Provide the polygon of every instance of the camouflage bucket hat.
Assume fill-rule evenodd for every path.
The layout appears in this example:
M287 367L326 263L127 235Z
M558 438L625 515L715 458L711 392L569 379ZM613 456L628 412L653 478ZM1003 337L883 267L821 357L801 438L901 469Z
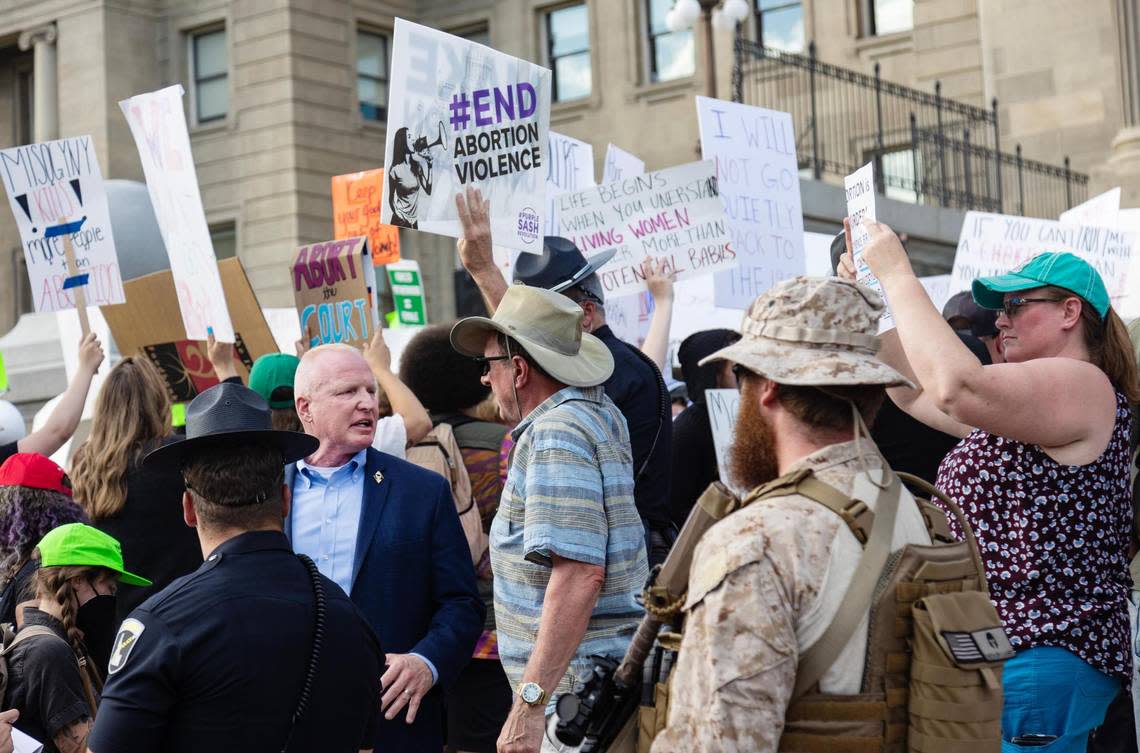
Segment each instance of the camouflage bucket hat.
M778 383L797 386L913 385L901 374L876 357L881 342L877 336L879 318L885 308L881 297L868 287L835 278L801 277L780 282L753 301L743 320L741 340L702 359L700 365L717 360L729 360Z

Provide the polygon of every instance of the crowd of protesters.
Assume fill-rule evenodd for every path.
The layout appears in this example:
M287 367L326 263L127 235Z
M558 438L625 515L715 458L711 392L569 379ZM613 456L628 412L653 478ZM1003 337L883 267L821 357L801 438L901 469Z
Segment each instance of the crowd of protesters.
M18 632L4 636L0 753L12 750L12 728L41 741L47 751L285 750L350 750L530 753L576 750L556 737L554 703L599 656L621 660L645 613L642 591L718 472L705 392L739 387L742 401L729 465L738 490L762 488L788 473L809 472L849 495L861 472L907 471L936 484L964 513L945 508L953 538L977 537L988 593L1016 655L1005 662L1002 750L1136 750L1132 698L1136 528L1140 321L1125 327L1094 268L1070 254L1044 253L1006 275L981 279L938 311L911 269L903 243L887 226L869 221L865 260L882 285L896 327L876 336L883 299L855 282L849 230L834 259L835 277L787 280L755 301L740 329L699 331L678 344L678 391L664 379L673 287L667 270L645 268L657 308L644 345L624 344L607 325L605 293L596 271L609 257L586 258L568 239L548 237L541 255L523 255L510 285L493 262L487 202L472 189L455 199L464 232L458 255L487 302L489 315L421 329L405 347L398 375L380 332L364 350L331 345L260 357L242 385L230 345L209 340L208 353L221 383L194 398L184 428L172 428L170 397L159 371L142 355L127 355L111 368L96 399L90 434L62 467L47 459L72 437L103 351L93 335L79 343L79 370L43 428L0 447L0 620ZM801 660L839 608L861 549L840 518L789 492L734 514L707 533L693 561L674 695L652 751L782 750ZM855 695L866 667L856 640L817 681L824 694ZM899 509L894 546L931 543L929 511L909 501ZM322 660L345 678L339 686L305 669ZM310 579L289 551L308 556L317 575Z

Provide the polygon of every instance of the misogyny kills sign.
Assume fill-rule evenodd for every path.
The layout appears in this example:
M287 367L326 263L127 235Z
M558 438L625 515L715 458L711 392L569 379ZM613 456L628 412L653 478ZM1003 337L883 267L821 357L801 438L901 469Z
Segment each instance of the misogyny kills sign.
M397 18L394 29L384 166L387 185L382 197L381 222L454 237L462 235L454 197L466 187L477 186L490 203L491 225L496 244L525 251L540 252L544 225L551 84L551 71L467 40Z
M1136 252L1138 238L1135 232L1095 226L1071 225L1056 221L978 212L968 212L964 221L951 274L950 294L970 289L973 280L980 277L1002 274L1015 270L1038 254L1046 252L1069 252L1087 261L1100 273L1116 311L1124 319L1140 316L1140 258Z
M730 243L713 161L700 161L626 179L579 192L558 196L558 208L563 236L571 240L587 257L612 248L616 254L598 273L607 294L624 296L645 289L642 265L647 258L657 258L680 280L730 268L737 263L737 256Z
M40 313L75 308L72 289L85 283L87 304L92 305L124 304L125 296L113 239L103 181L91 137L83 136L28 145L0 151L0 173L20 233L35 310ZM77 275L69 275L65 255L65 236L69 234L76 259ZM67 233L57 234L45 231L62 224L73 225Z
M313 244L299 248L291 270L295 301L303 337L308 338L311 347L332 343L344 343L359 347L371 339L377 319L369 283L374 277L366 238L359 237Z
M716 302L718 306L746 309L754 298L781 280L804 274L805 264L803 219L794 132L790 114L697 96L702 156L716 161L718 179L733 247L739 257L739 263L734 269L716 274Z

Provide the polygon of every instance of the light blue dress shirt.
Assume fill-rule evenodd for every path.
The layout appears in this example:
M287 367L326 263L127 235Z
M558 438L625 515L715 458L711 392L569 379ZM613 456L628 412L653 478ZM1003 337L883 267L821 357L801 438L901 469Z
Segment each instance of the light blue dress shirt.
M291 537L294 551L308 555L317 565L321 573L338 584L346 594L351 594L357 539L362 514L367 448L338 468L323 468L310 465L303 460L297 461L292 492L292 524ZM423 660L432 672L433 684L438 680L438 672L432 662L420 654L412 654Z

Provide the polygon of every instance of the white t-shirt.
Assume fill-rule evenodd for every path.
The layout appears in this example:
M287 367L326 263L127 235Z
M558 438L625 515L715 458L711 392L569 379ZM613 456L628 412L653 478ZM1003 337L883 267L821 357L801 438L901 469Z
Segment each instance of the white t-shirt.
M397 413L388 417L380 418L377 423L375 436L372 445L374 449L394 456L400 459L406 459L405 451L407 442L407 435L405 422L401 415Z

